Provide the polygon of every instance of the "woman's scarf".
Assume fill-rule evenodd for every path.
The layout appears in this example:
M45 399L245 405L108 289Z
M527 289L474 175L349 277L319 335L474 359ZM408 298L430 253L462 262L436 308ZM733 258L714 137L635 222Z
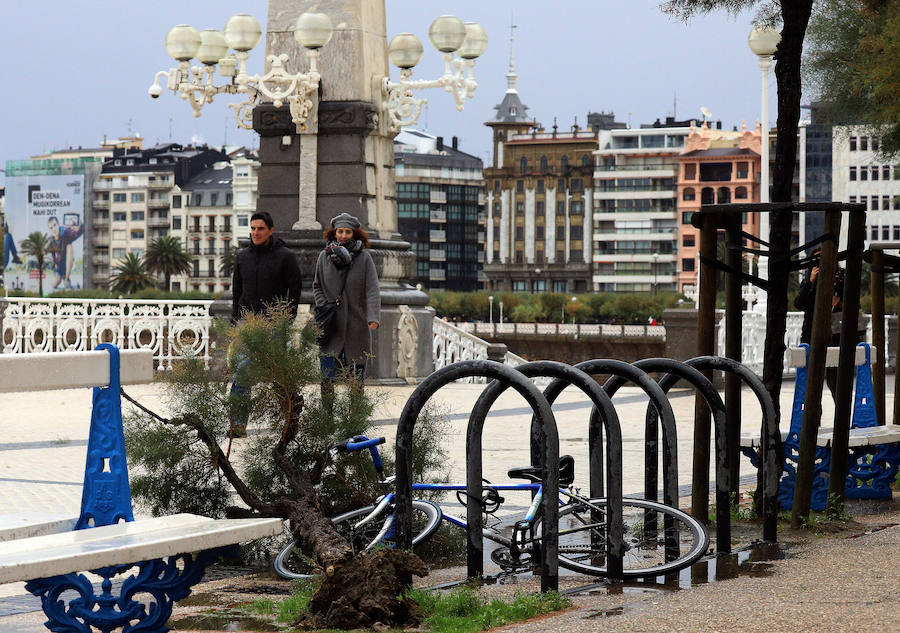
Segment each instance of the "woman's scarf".
M347 268L352 262L354 257L362 250L363 246L361 241L356 239L352 239L344 243L340 243L335 240L330 241L326 246L325 250L326 254L332 263L338 268Z

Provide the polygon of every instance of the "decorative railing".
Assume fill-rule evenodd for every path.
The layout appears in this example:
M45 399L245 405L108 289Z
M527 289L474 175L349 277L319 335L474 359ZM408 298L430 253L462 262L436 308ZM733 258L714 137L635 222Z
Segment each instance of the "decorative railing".
M490 343L455 325L449 323L435 316L433 324L433 349L434 369L437 370L458 361L474 359L488 359L488 348ZM507 351L504 359L504 363L511 366L517 366L528 362L524 358ZM459 382L482 383L487 382L485 377L471 377L463 379ZM534 381L539 385L546 385L547 379L538 378Z
M121 300L11 298L2 320L3 353L16 353L81 351L93 349L98 343L111 342L123 349L153 349L158 370L171 369L174 358L199 357L208 362L210 349L211 301Z
M743 311L742 324L742 357L741 362L757 374L762 376L763 366L763 358L766 330L766 315L758 310ZM800 344L803 316L803 312L787 312L786 320L785 344L786 348L784 360L785 376L793 375L796 370L790 366L788 353L791 347L795 347ZM725 352L725 336L724 319L719 321L717 335L717 353L722 356ZM863 315L867 323L865 342L872 343L872 332L871 315ZM885 332L889 331L889 315L885 316ZM718 310L719 315L724 316L724 310Z
M633 325L538 323L498 323L468 322L457 325L460 329L475 334L487 335L493 337L504 334L559 335L581 338L590 336L595 337L645 337L665 339L665 326Z

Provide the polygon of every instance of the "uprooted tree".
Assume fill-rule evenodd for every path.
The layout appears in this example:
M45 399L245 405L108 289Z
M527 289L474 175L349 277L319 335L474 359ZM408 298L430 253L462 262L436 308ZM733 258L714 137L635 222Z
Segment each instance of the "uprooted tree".
M288 311L281 306L264 315L248 315L236 326L219 325L220 336L229 343L230 376L220 367L206 368L201 359L188 359L178 364L166 379L167 418L145 410L128 417L126 428L129 459L139 473L132 478L132 493L155 513L190 512L217 517L279 517L289 520L293 536L322 569L324 579L310 604L309 626L336 628L370 627L376 623L402 625L416 622L415 603L398 599L403 575L427 572L424 564L411 553L388 550L372 555L354 555L347 541L334 529L329 516L370 502L381 492L368 455L331 453L330 448L341 440L370 431L373 402L362 390L340 390L324 399L318 395L320 376L316 332L312 324L297 329ZM416 426L414 468L419 476L435 471L442 456L434 426L440 418L424 416ZM228 439L229 421L243 413L250 413L250 437L233 446ZM249 399L229 395L229 384L235 376L242 385L254 385ZM340 590L355 587L353 595ZM253 359L248 364L232 359Z

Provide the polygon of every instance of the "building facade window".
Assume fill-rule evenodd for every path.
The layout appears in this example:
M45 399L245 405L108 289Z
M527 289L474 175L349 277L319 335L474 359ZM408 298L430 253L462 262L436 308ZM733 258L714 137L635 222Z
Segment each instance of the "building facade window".
M537 179L537 192L540 193L544 193L545 190L544 185L544 181L543 179L539 179L538 181Z
M520 173L524 174L527 173L527 158L523 156L520 160Z
M113 212L113 221L123 221L121 222L127 221L127 213L125 212Z
M524 192L524 181L522 180L517 180L516 185L516 190L519 194L520 193Z
M691 272L695 271L695 258L682 258L682 272Z
M131 203L140 203L145 201L145 194L142 192L133 192L131 195Z
M519 215L524 215L524 203L522 202L517 202L516 205L516 214Z

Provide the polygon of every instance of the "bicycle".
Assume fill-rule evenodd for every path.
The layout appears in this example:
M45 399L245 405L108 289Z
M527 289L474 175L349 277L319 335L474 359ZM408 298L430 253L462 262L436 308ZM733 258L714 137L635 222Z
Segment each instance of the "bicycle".
M685 512L657 502L625 497L622 510L625 542L624 577L629 580L673 573L691 565L705 554L709 545L709 535L704 525ZM559 566L573 571L594 576L605 576L606 519L607 501L604 497L591 499L582 496L574 486L574 459L568 455L560 457ZM523 518L512 523L512 537L505 537L499 528L501 520L483 528L483 537L501 546L491 552L491 558L504 572L513 573L530 569L533 556L540 544L541 524L542 474L539 467L510 468L507 475L512 479L528 479L531 483L497 485L486 482L479 502L485 514L494 515L505 500L499 493L505 491L531 492L533 497ZM386 492L373 504L343 513L331 519L334 525L350 544L355 554L368 551L378 546L392 546L393 522L393 477L385 477L378 448L386 439L355 436L333 447L338 453L369 449L379 481ZM422 499L413 499L413 547L427 540L444 521L467 531L466 521L443 510L438 504ZM274 562L276 572L284 578L298 579L313 576L312 561L301 554L295 542L290 542L277 555ZM413 484L413 491L453 491L464 506L466 502L466 484L420 484ZM678 538L676 542L666 540L665 533Z

